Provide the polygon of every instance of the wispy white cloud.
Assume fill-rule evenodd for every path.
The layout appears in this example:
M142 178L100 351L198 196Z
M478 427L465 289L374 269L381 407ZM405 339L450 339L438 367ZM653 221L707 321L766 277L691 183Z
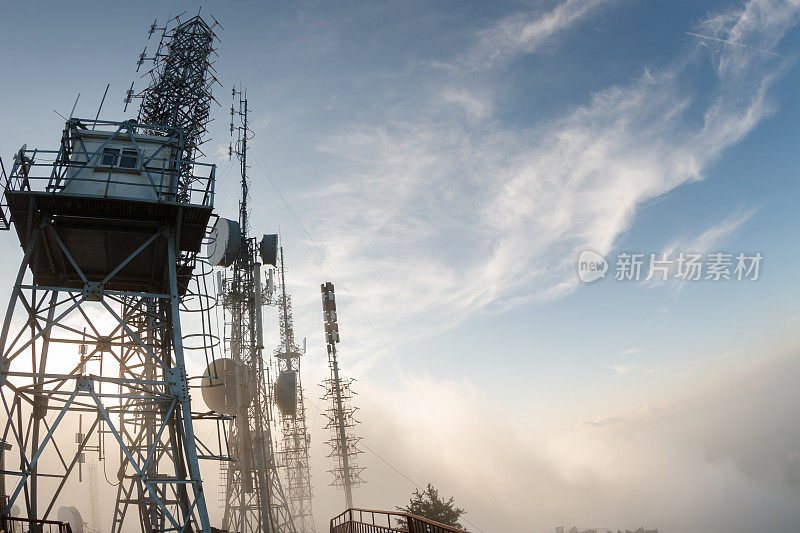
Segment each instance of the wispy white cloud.
M219 163L229 161L229 144L217 144L210 155L213 160Z
M739 209L722 220L710 226L697 234L680 236L673 239L661 252L656 255L656 259L665 258L669 262L666 266L666 275L660 272L652 272L653 277L647 279L647 283L642 285L648 289L668 286L679 292L683 290L690 281L681 279L677 276L678 266L677 258L682 254L695 254L706 255L710 253L723 252L724 248L744 224L757 212L758 208L754 207L749 209Z
M632 370L631 366L627 365L613 365L608 368L611 370L616 374L614 375L620 376L626 374Z
M621 352L618 353L625 355L639 354L643 351L642 347L636 346L619 351Z
M448 87L441 94L442 101L446 103L452 104L461 109L472 119L481 119L485 118L491 114L491 100L482 95L477 94L463 87L458 88L452 87Z
M602 427L612 425L623 421L623 419L615 416L609 417L601 417L590 420L583 423L583 426L594 427Z
M605 4L610 4L612 0L567 0L558 4L551 10L544 12L521 12L497 22L479 33L477 42L465 56L465 62L476 68L482 68L513 59L524 54L530 54L548 44L553 44L555 36L579 23L592 11Z
M665 66L646 68L637 79L596 92L588 103L546 123L528 127L507 126L493 113L499 61L529 53L578 26L603 2L564 2L549 13L511 17L478 33L473 46L447 68L430 70L439 83L426 82L420 95L372 122L355 124L327 139L320 149L339 159L331 185L310 193L307 199L336 206L337 217L320 214L312 229L330 263L347 274L351 290L392 344L449 329L476 312L560 297L578 288L572 265L578 251L590 247L606 254L632 223L641 204L690 181L702 179L707 168L775 109L766 94L784 67L786 61L737 46L709 51L699 60L692 51ZM701 24L704 32L773 50L797 20L798 3L751 0L743 10L728 11ZM751 215L748 210L697 238L710 242L734 231ZM715 75L714 84L700 90L685 79L708 60ZM462 57L483 57L467 65ZM408 93L419 89L411 79Z
M666 248L665 253L671 256L680 251L702 253L708 253L713 251L717 251L719 247L725 245L740 228L744 224L754 215L757 209L755 208L744 210L740 210L730 215L723 220L711 226L698 234L690 236L684 236L674 239Z
M729 48L721 47L717 50L717 72L720 77L729 77L740 78L747 75L753 64L764 60L765 53L772 55L787 29L798 23L800 4L795 0L749 0L739 8L721 12L702 21L697 26L698 33L738 48L735 54Z

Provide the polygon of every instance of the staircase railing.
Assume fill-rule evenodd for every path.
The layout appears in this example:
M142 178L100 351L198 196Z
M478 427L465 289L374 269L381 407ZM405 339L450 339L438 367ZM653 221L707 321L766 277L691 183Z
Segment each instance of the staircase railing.
M462 530L407 513L354 508L348 510L333 518L330 523L330 533L464 533Z

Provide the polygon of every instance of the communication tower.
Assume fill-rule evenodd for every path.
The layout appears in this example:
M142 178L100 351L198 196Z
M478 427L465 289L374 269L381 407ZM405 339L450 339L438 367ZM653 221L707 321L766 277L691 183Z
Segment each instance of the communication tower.
M357 455L363 453L358 448L358 442L362 439L354 434L354 427L358 422L354 416L356 409L351 403L353 392L351 386L353 379L345 379L340 376L336 345L340 341L333 283L329 281L321 285L324 329L330 369L330 377L324 381L325 394L323 400L329 401L331 406L325 413L327 420L326 428L331 429L333 434L328 443L331 448L330 457L334 457L336 461L334 468L329 471L334 475L333 485L344 488L347 509L353 508L352 487L364 482L360 475L365 468L357 466Z
M190 287L213 208L215 167L196 161L208 117L213 84L214 28L197 15L183 22L176 17L163 27L149 86L140 95L143 100L138 119L119 122L71 118L67 120L58 150L29 150L25 145L16 153L3 196L24 254L12 291L0 339L0 393L6 418L4 436L11 449L0 449L4 496L3 515L7 515L15 502L24 502L28 520L52 518L56 501L87 451L102 453L108 444L89 445L92 436L109 437L120 456L119 468L110 474L119 486L111 531L122 531L129 506L137 509L141 531L211 531L199 465L200 458L224 459L222 450L214 452L195 435L195 420L211 418L219 423L231 417L192 413L186 365L189 333L184 332L181 319L187 300L197 295ZM62 426L77 426L79 414L88 415L87 428L79 428L76 454L68 454L59 440ZM211 335L206 331L198 335L206 342Z
M281 427L280 454L285 467L286 489L292 513L299 528L305 533L315 533L316 529L313 516L311 475L309 468L309 458L310 436L307 426L300 367L301 357L305 352L305 342L302 351L295 341L293 322L291 296L287 294L285 279L285 265L283 247L280 247L280 295L275 299L279 312L281 343L275 352L276 367L276 380L273 388Z
M224 528L235 532L293 533L297 531L281 484L273 444L268 366L263 359L262 307L265 301L261 278L262 264L275 266L277 262L277 235L265 235L260 242L250 236L249 213L249 179L247 175L247 144L253 133L248 124L248 106L246 94L233 88L234 104L231 108L231 133L237 132L237 143L228 151L240 162L240 180L242 192L238 221L220 218L215 227L209 254L212 264L228 269L218 272L222 303L225 310L225 336L228 358L218 360L206 370L207 379L225 380L223 385L203 389L209 408L235 416L229 427L229 443L236 460L221 472L225 482Z

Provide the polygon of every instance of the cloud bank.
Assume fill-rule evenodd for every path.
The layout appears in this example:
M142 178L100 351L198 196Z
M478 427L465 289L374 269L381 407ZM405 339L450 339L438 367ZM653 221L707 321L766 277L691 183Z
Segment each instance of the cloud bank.
M448 421L449 432L467 457L475 458L475 467L492 492L488 492L431 414L427 414L415 391L402 387L389 400L397 431L385 432L381 412L362 401L365 442L421 485L430 480L469 511L474 531L552 531L557 525L622 529L643 526L666 532L679 531L729 532L734 531L791 531L800 523L800 510L795 503L800 494L800 428L792 422L800 413L800 392L795 385L800 374L800 360L795 349L787 354L753 354L758 360L711 379L702 386L671 396L651 398L659 403L574 424L548 428L522 425L507 411L494 406L484 392L470 382L437 382L421 379L417 383L427 397L437 397L437 414ZM356 495L366 505L385 505L386 501L405 501L411 489L403 478L367 453L369 487ZM499 499L510 518L506 519L492 499Z

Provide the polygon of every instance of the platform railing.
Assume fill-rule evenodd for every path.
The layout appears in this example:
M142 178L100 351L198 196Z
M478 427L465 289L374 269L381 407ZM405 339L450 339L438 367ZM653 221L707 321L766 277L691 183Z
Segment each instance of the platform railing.
M32 519L10 516L0 516L0 533L72 533L71 527L69 523L50 520ZM9 496L3 496L0 500L0 510L8 507Z
M162 201L208 206L213 206L216 165L181 159L183 144L182 131L177 129L138 124L134 122L115 122L72 119L67 123L59 150L28 149L25 145L14 155L13 164L7 178L3 175L2 184L7 190L70 194L71 189L80 188L80 184L101 189L103 185L121 187L128 192L133 200L149 197ZM126 150L118 157L104 151L113 142L116 146L122 143ZM101 140L89 149L81 137L81 132L91 132L91 136ZM160 140L157 144L163 144L153 153L145 153L139 145ZM91 125L112 128L108 130L88 129ZM178 169L189 168L190 175L186 175ZM99 196L120 197L114 193L106 193ZM128 166L120 165L123 158L129 162ZM107 157L114 161L110 164L104 163ZM141 139L143 134L149 135L148 140ZM89 196L99 195L92 192Z
M332 519L330 523L330 533L465 533L462 530L407 513L354 508L346 511Z
M35 520L18 517L2 517L0 521L3 533L72 533L70 524L51 520Z
M130 187L134 192L129 199L139 200L146 192L152 191L153 195L163 201L174 201L178 196L168 179L174 178L175 173L148 168L150 176L164 178L148 182L136 181L122 177L126 173L133 175L135 173L116 167L93 165L83 165L76 163L59 164L64 168L80 168L82 175L73 177L67 183L73 184L80 183L122 186ZM38 176L30 173L39 167L52 168L56 163L52 160L42 160L40 156L58 153L54 151L36 150L19 151L17 156L25 156L27 165L14 168L15 172L4 182L8 183L8 189L12 191L40 191L56 194L69 191L66 185L50 185L51 179L50 174ZM182 203L213 206L213 186L215 170L214 165L194 163L196 167L209 167L209 176L195 176L191 185L182 188L182 192L190 199ZM108 193L98 196L121 197L117 194ZM28 173L23 175L15 171L23 168ZM93 171L92 175L85 171ZM142 193L135 193L138 189ZM146 171L140 171L143 175Z

